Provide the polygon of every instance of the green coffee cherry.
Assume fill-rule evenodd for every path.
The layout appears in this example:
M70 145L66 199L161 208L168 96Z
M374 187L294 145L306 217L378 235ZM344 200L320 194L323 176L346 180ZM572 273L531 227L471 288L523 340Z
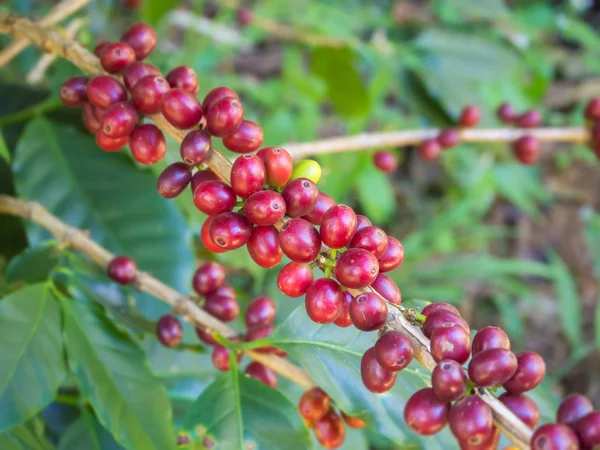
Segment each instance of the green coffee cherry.
M291 179L302 178L306 178L314 182L315 184L319 182L322 172L321 167L317 161L311 160L304 160L295 165L292 172Z

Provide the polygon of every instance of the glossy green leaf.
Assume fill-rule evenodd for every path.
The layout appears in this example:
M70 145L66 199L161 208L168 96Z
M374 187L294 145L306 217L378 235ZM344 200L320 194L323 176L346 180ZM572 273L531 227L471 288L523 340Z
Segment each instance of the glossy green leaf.
M155 25L172 9L177 5L178 1L176 0L144 0L142 3L142 15L143 21L151 24Z
M55 448L52 445L44 435L44 424L38 419L30 421L26 424L16 427L5 433L0 434L0 449L5 450L51 450Z
M312 448L310 435L295 407L282 393L234 370L218 377L198 398L191 408L184 422L184 429L192 430L199 426L205 427L207 434L215 439L217 450L243 450L252 442L257 449L269 449L284 448L291 450L304 450Z
M83 396L87 398L94 409L101 424L111 433L117 442L127 448L144 449L170 449L175 447L175 438L171 423L171 408L164 388L155 376L151 373L143 351L124 333L117 329L97 307L87 305L81 302L61 298L64 315L65 338L70 367L76 377L79 388Z
M29 284L43 282L47 280L51 272L58 264L62 251L55 241L49 241L36 246L27 248L26 250L12 259L6 269L5 274L5 279L8 284L22 283Z
M5 431L23 423L51 402L65 374L62 340L60 331L61 323L59 306L51 294L47 284L33 284L9 295L0 301L0 431Z
M393 189L388 176L375 168L373 164L370 160L370 155L365 153L363 161L364 165L357 178L356 183L356 188L361 207L369 218L375 223L379 225L385 224L391 217L396 207L395 197Z
M123 449L103 427L98 422L90 413L84 411L81 417L70 425L61 436L56 450L119 450Z

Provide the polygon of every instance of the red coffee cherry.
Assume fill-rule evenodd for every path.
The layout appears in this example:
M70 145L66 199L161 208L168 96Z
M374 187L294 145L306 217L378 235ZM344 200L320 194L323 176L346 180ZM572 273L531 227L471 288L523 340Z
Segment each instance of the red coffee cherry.
M428 161L432 161L438 158L441 152L442 148L440 144L437 139L427 139L420 144L418 149L420 156L424 159Z
M448 149L457 146L460 142L460 136L457 130L451 129L441 130L436 139L443 150L444 149Z
M239 157L234 161L231 171L231 186L236 195L242 198L248 198L253 194L263 189L266 179L265 167L261 159L255 155L247 154Z
M203 100L202 107L204 111L208 111L212 106L215 103L221 99L227 97L232 97L239 100L239 96L232 90L226 87L217 87L209 92Z
M274 325L269 323L270 324L258 324L249 328L246 333L245 340L247 342L251 342L259 340L264 339L271 335L275 328ZM277 347L268 346L264 346L266 347L261 347L254 350L260 353L274 353L278 351Z
M373 154L373 162L376 167L381 171L385 173L390 173L395 172L398 166L398 161L396 157L392 152L386 151L378 151Z
M524 394L516 394L504 393L498 399L523 422L531 429L535 429L540 419L540 413L539 409L534 401Z
M230 370L230 350L220 345L216 345L213 350L212 357L212 361L214 366L217 370L226 372ZM236 354L237 363L241 362L242 357L242 353Z
M200 170L193 174L190 184L192 194L195 192L199 185L206 181L220 181L219 177L213 172L209 169L203 169L205 170Z
M346 290L341 291L342 301L342 309L338 317L332 322L337 326L343 328L349 327L352 323L352 320L350 316L349 308L352 301L354 297Z
M298 405L298 410L300 414L305 420L311 421L317 421L323 418L329 411L331 406L329 397L320 387L315 387L305 392L300 399Z
M160 195L165 198L176 198L187 186L191 179L191 172L189 167L183 163L173 163L166 167L161 173L157 180L157 189Z
M271 298L264 296L260 296L253 300L248 307L245 313L245 323L248 328L258 325L273 324L275 320L276 312L276 306Z
M371 284L371 288L389 302L393 304L400 305L402 300L401 293L397 285L388 277L384 274L380 274L376 278Z
M467 378L464 372L462 365L453 360L441 360L435 367L432 373L431 381L433 390L437 398L445 402L450 402L458 400L465 394L467 386Z
M322 278L312 282L306 293L305 304L307 313L311 320L317 323L323 324L333 322L339 315L342 310L342 297L339 284L333 279Z
M104 110L100 109L93 105L88 102L84 102L82 110L82 119L86 127L90 133L95 134L99 132L101 128L101 122Z
M498 348L510 350L510 340L507 334L500 328L491 326L487 326L479 330L474 336L472 346L472 354L475 355L480 352L489 349Z
M133 104L138 111L144 114L155 114L160 112L163 97L169 90L169 86L166 80L161 75L147 75L138 81L131 91L132 100Z
M181 343L183 336L183 328L179 320L174 315L164 315L157 321L156 328L156 335L161 344L167 347L175 347Z
M290 154L284 149L280 147L265 147L260 151L264 151L264 155L260 156L262 159L266 169L267 182L270 186L279 187L284 186L290 179L293 169L293 160Z
M468 105L463 108L459 120L459 126L465 128L472 127L476 126L479 122L481 118L481 111L479 107L472 105Z
M362 248L372 253L377 258L381 258L386 252L388 245L388 241L386 233L380 228L373 226L367 226L357 231L347 247L352 248Z
M248 220L241 214L232 212L226 212L217 216L212 223L210 229L210 236L213 242L222 249L231 250L242 247L248 242L252 230L252 226ZM203 185L198 188L199 192Z
M478 445L469 445L468 442L458 441L460 446L461 450L493 450L497 449L500 439L500 431L498 428L494 427L490 436L487 440L482 443Z
M314 226L304 219L296 218L288 221L281 228L279 234L279 240L280 246L284 254L293 261L307 263L312 261L318 256L321 246L321 240L318 232Z
M507 124L513 123L517 119L518 115L514 107L510 104L505 102L501 104L498 108L496 113L498 118L504 123Z
M336 205L336 202L328 195L323 192L319 191L317 198L317 201L313 209L307 214L301 217L315 225L320 225L323 217L327 210Z
M283 253L279 245L278 238L278 231L272 226L257 226L252 229L250 237L247 244L247 250L253 261L259 266L265 268L271 268L279 264L283 258Z
M166 153L166 140L161 130L153 124L142 124L135 127L130 136L129 145L132 155L138 162L149 165L154 164L162 160Z
M201 296L206 296L214 292L225 284L226 274L224 268L219 264L215 262L209 262L200 266L195 272L192 279L192 287L197 294Z
M280 291L286 296L294 298L303 296L305 294L312 283L314 278L312 269L307 263L290 262L283 267L279 273L277 279L277 285Z
M235 300L237 300L237 296L235 291L233 287L229 284L225 283L209 295L209 296L214 297L226 297Z
M590 99L586 106L584 113L585 118L590 121L596 121L600 120L600 97L595 97Z
M137 267L134 260L128 257L122 256L115 256L109 263L107 267L107 276L114 281L120 284L131 284L135 282L137 275Z
M593 405L589 399L583 395L574 393L568 396L563 399L558 408L556 418L557 422L567 425L572 426L581 418L593 410Z
M336 264L334 271L336 279L344 286L355 289L361 289L367 287L374 281L378 274L379 268L378 261L372 253L360 248L355 248L347 250L341 254L339 259Z
M248 120L243 120L237 129L233 134L227 136L222 139L223 145L230 150L237 153L249 153L258 150L262 144L264 137L262 128L257 124Z
M137 60L142 60L149 56L155 48L157 40L157 35L153 28L143 23L138 23L131 26L121 37L121 41L129 45L134 49Z
M276 388L278 384L277 374L269 368L261 364L256 361L253 361L246 367L245 372L246 375L264 384L273 388Z
M135 61L125 67L122 73L126 88L131 92L132 90L138 82L138 81L147 76L152 75L157 76L161 76L160 71L154 66L150 64L139 61Z
M368 292L359 295L355 297L350 305L350 316L355 327L362 331L373 331L382 327L387 320L388 314L388 309L383 299L376 294Z
M195 330L198 337L203 343L207 345L212 346L218 345L218 343L214 338L212 334L212 330L208 328L200 328L196 327Z
M357 215L357 227L356 231L358 231L365 227L372 226L372 223L366 216L362 215ZM335 205L335 203L332 204Z
M224 137L232 134L236 132L241 124L243 119L244 109L239 99L232 97L225 97L213 103L211 107L206 113L206 119L208 131L215 136L220 137Z
M195 166L199 165L207 159L210 155L212 150L211 139L209 134L201 130L193 130L186 134L180 146L180 154L183 161L190 166Z
M534 128L540 126L542 119L540 112L536 110L528 110L520 115L516 120L516 126L523 128Z
M434 302L436 303L431 303L424 307L420 314L427 316L437 311L442 310L450 312L460 317L460 313L458 309L452 305L442 302Z
M366 388L372 392L381 393L389 391L395 383L397 376L397 372L388 371L380 365L375 356L375 352L373 347L370 347L364 354L361 360L361 378Z
M596 448L597 445L600 445L600 411L594 411L589 413L575 423L574 430L576 433L583 448L588 449Z
M395 269L400 266L403 261L404 257L404 250L402 245L399 240L393 237L389 236L387 238L388 245L387 248L382 256L378 259L379 261L380 272L389 272Z
M268 226L273 225L280 221L284 216L286 212L286 205L282 196L277 192L269 190L260 190L249 197L244 204L244 213L250 222L256 225L263 226Z
M164 94L161 101L161 111L169 123L176 128L184 130L196 126L201 120L203 115L203 111L199 102L192 94L180 89L172 89Z
M534 137L529 135L525 135L517 139L513 144L513 151L517 159L523 164L530 165L534 164L538 161L539 157L540 149L540 144L538 140Z
M380 365L385 369L389 371L399 371L404 369L413 360L413 348L411 343L407 336L398 331L388 331L378 339L374 347L375 356Z
M469 359L470 353L470 334L462 327L458 325L452 325L450 326L444 326L434 329L431 335L431 352L434 359L438 362L445 360L454 360L463 365Z
M345 428L344 423L339 415L336 414L334 410L330 410L324 417L313 424L313 430L317 439L322 446L327 449L334 449L340 447L344 441L345 437Z
M104 112L101 123L101 129L104 135L114 139L129 136L137 124L139 117L134 107L128 103L121 102L112 105Z
M534 352L529 351L527 352L523 352L516 355L517 361L517 369L513 376L508 381L504 382L503 386L509 393L522 393L533 389L539 385L545 376L546 370L545 364L541 356Z
M102 41L95 46L93 50L94 55L98 57L100 56L102 49L109 43L106 41Z
M577 450L580 448L577 436L569 427L561 424L548 423L541 426L535 431L531 439L531 450Z
M111 138L105 135L101 130L96 133L96 144L102 149L108 152L118 151L126 145L129 140L129 136L125 136L117 138Z
M251 24L254 18L254 14L253 13L250 9L246 8L241 8L236 12L236 17L237 21L240 26L246 26Z
M86 86L86 94L89 102L99 108L105 109L114 104L119 102L123 102L127 100L127 93L124 86L118 80L106 75L99 75L101 76L92 77L88 82Z
M468 333L470 329L467 323L459 316L449 311L443 310L438 310L428 314L423 326L422 331L426 337L430 338L435 329L445 326L458 325L464 328Z
M448 421L448 415L450 408L450 404L446 402L439 400L435 395L432 388L425 388L418 391L411 396L407 402L404 409L404 419L406 423L412 431L420 435L433 435L442 430Z
M203 307L207 312L223 322L229 322L235 319L239 314L239 305L236 299L229 296L221 295L217 292L216 292L206 297Z
M177 88L186 91L195 96L198 92L199 87L198 84L198 76L193 68L186 66L178 66L170 71L165 78L172 89L173 88Z
M87 100L86 88L89 78L82 76L77 76L67 79L61 86L59 94L61 102L68 107L81 107Z
M475 395L470 395L458 401L452 406L448 415L448 422L452 432L459 441L468 443L470 445L478 445L486 441L492 433L493 429L493 421L492 412L490 408L482 399Z
M315 206L318 199L318 189L315 183L308 179L304 178L296 178L288 183L284 188L281 193L286 203L286 214L291 217L299 217L310 213Z
M221 248L215 244L212 240L210 236L210 227L216 216L211 216L206 219L202 226L200 233L201 241L204 247L209 251L213 253L222 253L227 250Z
M517 358L511 351L499 348L488 349L474 355L469 364L468 369L469 378L478 386L486 387L498 386L512 378L517 370Z
M102 48L99 56L101 65L106 72L113 74L120 73L126 66L135 61L136 56L133 48L126 44L121 42L111 42L105 44Z
M198 186L194 192L193 199L195 205L199 210L208 215L217 215L226 212L232 211L236 202L236 196L232 188L222 181L205 181Z
M320 231L320 235L323 243L333 249L343 248L349 244L356 231L357 223L356 215L350 206L343 205L335 205L325 213L321 222Z

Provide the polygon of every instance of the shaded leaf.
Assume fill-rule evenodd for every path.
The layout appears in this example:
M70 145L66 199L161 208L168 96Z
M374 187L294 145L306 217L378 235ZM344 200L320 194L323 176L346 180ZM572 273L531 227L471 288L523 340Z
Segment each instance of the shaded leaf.
M0 448L3 450L51 450L54 448L48 440L43 434L43 427L36 427L35 424L30 422L28 424L16 427L5 433L0 434Z
M20 282L26 284L39 283L47 280L51 272L57 265L62 252L58 244L54 241L49 241L36 246L27 248L26 250L12 259L6 268L5 279L8 284L12 284Z
M123 449L113 438L98 422L89 412L84 412L80 418L70 425L60 438L57 448L59 450L119 450Z
M370 160L370 154L363 154L364 157L362 170L360 171L356 180L356 189L360 204L368 217L375 223L381 225L386 223L392 215L396 206L393 188L387 175L376 169Z

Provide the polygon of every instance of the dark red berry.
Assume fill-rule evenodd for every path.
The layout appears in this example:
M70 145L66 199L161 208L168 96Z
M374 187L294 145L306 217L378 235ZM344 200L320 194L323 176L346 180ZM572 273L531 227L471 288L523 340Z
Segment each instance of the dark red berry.
M450 326L444 326L434 329L431 335L431 352L434 359L438 362L445 360L454 360L463 365L469 359L470 353L470 334L462 327L458 325L452 325Z
M271 324L275 321L276 310L275 303L269 297L261 296L253 300L248 307L245 313L245 323L248 328L255 326L256 325Z
M248 153L256 151L261 147L264 137L262 128L254 122L247 120L243 120L236 131L232 134L227 136L222 139L223 145L230 150L237 153Z
M135 9L139 8L142 4L143 0L124 0L123 3L124 6L129 9ZM183 442L179 443L178 441L178 445L188 444L191 442ZM185 436L180 436L178 437L182 439L187 438L189 441L189 437Z
M388 371L377 361L373 347L370 347L364 354L361 360L361 378L366 388L372 392L381 393L389 391L395 383L397 376L397 372Z
M220 137L228 136L236 132L243 120L244 109L239 99L232 97L225 97L213 103L210 109L206 113L206 122L208 131L215 136Z
M404 419L406 423L412 431L420 435L432 435L437 433L442 430L448 421L448 416L450 404L440 400L436 397L432 388L424 388L414 393L407 402L404 409Z
M317 323L331 323L338 317L342 310L342 297L339 284L333 279L324 278L313 281L306 293L305 305L307 313L311 320Z
M137 60L142 60L149 56L155 48L157 40L157 35L153 28L143 23L138 23L131 26L121 37L121 41L129 45L134 49Z
M388 309L384 301L379 295L369 292L358 295L355 297L350 305L350 316L355 327L362 331L373 331L382 327L387 320L388 314Z
M279 273L277 279L277 285L280 291L286 296L294 298L302 296L305 294L313 281L314 277L312 268L307 263L291 262L283 267Z
M320 225L323 217L327 210L336 205L336 202L328 195L323 192L319 191L317 198L317 201L313 209L306 215L302 216L303 219L307 220L315 225Z
M467 386L467 377L461 364L453 360L442 360L437 364L432 372L431 381L432 387L435 394L439 399L445 402L450 402L458 400L465 394Z
M393 270L400 266L403 261L404 257L404 250L402 245L399 240L393 237L389 236L387 238L388 245L383 255L379 258L379 262L380 272L388 272Z
M132 90L138 82L138 81L147 76L152 75L157 76L161 76L160 71L154 66L150 64L139 61L136 61L126 66L122 73L126 88L131 92Z
M584 449L592 449L597 448L596 446L600 445L600 411L594 411L589 413L577 421L574 426L574 429Z
M199 210L208 215L217 215L222 213L231 211L234 207L236 202L236 196L231 187L222 181L209 181L202 182L194 191L193 200L195 205Z
M99 56L101 65L106 72L113 74L121 72L126 66L135 61L136 57L134 50L131 46L121 42L110 42L103 46Z
M351 303L354 298L348 291L341 291L342 301L342 308L340 313L338 317L333 322L336 326L344 328L348 327L352 325L352 320L350 316L349 308Z
M341 411L341 415L345 423L349 426L354 429L361 429L365 427L366 426L366 422L360 418L354 416L354 417L346 415L343 411Z
M458 309L452 305L447 303L439 302L431 303L424 307L420 314L427 316L432 313L436 312L440 310L448 311L460 317L460 313Z
M548 423L550 424L544 424L535 431L531 439L531 450L577 450L580 448L577 436L567 425Z
M241 214L232 212L224 212L216 217L212 223L210 229L210 236L213 242L222 249L231 250L241 247L247 243L251 234L252 226L248 220ZM201 185L197 192L203 187Z
M459 126L465 128L472 127L476 126L479 122L481 118L481 111L479 107L473 105L469 105L464 107L461 113L459 120Z
M336 263L334 271L336 278L343 286L354 289L361 289L366 287L375 281L379 271L379 265L377 260L373 254L361 248L351 248L342 253Z
M122 148L127 144L129 140L129 136L125 136L117 138L111 138L107 136L100 130L96 134L96 144L102 149L108 152L118 151Z
M384 274L380 273L374 281L370 285L372 289L380 295L387 301L391 303L396 305L400 305L402 301L401 293L397 285L389 277Z
M203 112L200 104L196 98L191 94L181 89L172 89L164 94L161 101L161 112L170 124L179 129L187 129L192 128L198 124L202 118Z
M240 26L246 26L251 24L254 18L254 14L253 13L250 9L246 8L240 8L236 13L236 17L237 21Z
M540 112L536 110L528 110L520 115L516 120L516 126L523 128L534 128L540 126L542 119Z
M212 333L212 330L208 328L201 328L197 327L195 330L198 337L201 341L207 345L212 346L214 346L218 344L218 343L215 339Z
M244 213L250 222L256 225L263 226L267 226L274 225L284 217L286 210L286 205L282 196L277 192L269 190L260 190L249 197L244 204Z
M298 218L287 221L281 228L279 234L279 240L280 246L284 254L293 261L300 262L311 262L318 256L321 246L321 240L318 232L314 226L304 219Z
M357 215L357 231L369 226L372 226L372 223L366 216L362 215ZM335 205L335 201L332 205L332 206Z
M498 399L523 422L531 429L535 429L540 419L540 412L535 402L524 394L516 394L504 393Z
M508 392L515 393L522 393L533 389L539 385L545 376L546 371L546 367L542 357L538 354L534 352L529 351L527 352L523 352L516 355L517 361L517 369L513 376L508 381L504 382L503 386Z
M166 347L175 347L181 343L183 336L183 328L179 320L174 315L164 315L157 321L156 328L156 334L159 341Z
M207 111L211 108L213 104L217 102L221 99L227 97L231 97L235 98L239 100L239 96L232 90L226 87L217 87L209 92L204 99L202 105L203 110Z
M219 264L215 262L209 262L200 266L195 272L192 279L192 287L197 294L201 296L206 296L214 292L225 284L226 274L224 268Z
M286 203L286 214L291 217L299 217L310 213L315 206L318 199L318 189L314 182L305 178L296 178L288 183L283 189L281 194Z
M246 375L264 384L273 388L276 388L278 384L277 374L269 368L261 364L256 361L253 361L246 367L245 372Z
M193 68L186 66L178 66L170 71L165 78L172 89L173 88L177 88L186 91L195 96L198 92L199 87L198 84L198 76Z
M317 421L323 418L328 412L331 406L329 397L320 387L315 387L305 392L301 397L298 404L298 411L303 418L308 421Z
M491 408L479 397L475 395L470 395L458 401L452 406L448 415L448 421L452 432L457 439L470 445L478 445L486 441L492 433L493 429L493 420Z
M517 369L517 357L509 350L497 348L482 351L473 356L469 364L468 369L469 378L478 386L485 387L491 387L501 385L511 378L515 373Z
M272 323L267 323L265 324L258 324L253 326L248 329L245 338L245 342L251 342L264 339L271 335L275 328ZM269 345L264 347L253 349L260 353L273 353L278 351L278 349Z
M407 367L413 358L413 347L410 341L406 335L398 331L389 331L378 339L374 347L375 356L380 365L385 369L391 371L399 371Z
M503 123L508 124L513 122L517 119L518 115L515 109L511 104L507 103L502 103L497 110L497 116Z
M589 399L583 395L575 393L568 396L563 399L558 408L556 418L557 422L560 423L571 426L575 424L578 420L590 412L594 409L593 405Z
M232 286L226 283L225 283L210 294L208 295L215 297L227 297L236 300L237 298L236 292Z
M355 233L357 225L356 215L351 207L344 205L335 205L325 213L321 222L320 231L320 235L323 243L333 249L337 249L342 248L348 245Z
M89 78L82 76L77 76L67 79L62 85L59 93L60 99L64 105L71 107L81 107L87 100L86 88Z
M108 107L102 116L101 129L106 136L114 139L124 137L130 135L137 124L139 117L135 109L131 104L124 102L119 102Z
M191 179L191 170L186 164L180 162L176 163L172 163L163 170L157 180L157 189L160 195L165 198L175 198L187 187Z
M105 75L102 75L91 78L86 85L86 93L88 101L99 108L105 109L114 104L119 102L123 102L127 100L127 93L124 86L117 80L110 76Z
M261 159L255 155L245 154L237 158L234 162L231 171L231 186L236 195L242 198L248 198L253 194L263 189L266 179L265 167Z
M213 365L217 370L221 371L225 371L225 372L230 370L230 350L220 345L216 345L213 350L211 358L212 358Z
M474 355L482 351L494 348L500 348L510 350L510 340L507 334L500 328L491 326L487 326L479 330L474 336L472 346L472 354Z
M101 127L101 122L104 110L100 109L88 102L83 104L82 115L83 120L84 124L89 131L94 134L100 131Z
M600 120L600 97L595 97L590 99L586 106L584 113L585 118L590 121L596 121Z
M131 91L132 100L133 104L138 111L144 114L155 114L161 112L161 103L164 96L169 90L169 86L166 80L161 75L147 75L138 81Z
M195 166L199 165L209 157L212 151L211 138L209 134L202 130L193 130L186 134L180 146L180 154L183 161L190 166Z
M378 227L372 226L367 226L357 231L347 247L352 248L362 248L372 253L377 258L381 258L385 253L388 247L388 239L386 233Z
M263 155L258 156L262 159L266 169L267 182L270 186L279 187L284 186L290 179L293 169L293 160L290 154L285 149L278 147L266 147L261 150Z
M137 267L134 260L128 257L122 256L117 256L110 261L107 267L107 276L119 284L131 284L135 282L137 275Z
M154 164L162 160L166 153L166 141L163 133L159 128L152 124L142 124L135 127L130 136L129 145L132 155L138 162L149 165Z
M257 265L264 268L271 268L279 264L283 258L283 253L280 247L278 239L278 231L272 226L257 226L252 229L250 237L247 243L247 249L250 256Z
M213 253L221 253L226 251L215 244L212 240L210 236L210 227L216 216L211 216L206 219L202 226L200 233L201 241L204 247L209 251Z
M422 142L419 146L418 150L421 157L429 162L438 158L441 152L441 146L437 139L427 139Z
M398 161L395 155L388 151L378 151L373 154L373 162L376 167L381 171L385 173L391 173L397 170L398 165Z
M228 322L234 320L239 314L239 305L236 299L225 295L220 295L218 291L206 297L203 307L207 312L223 322Z
M457 130L451 129L447 129L441 131L436 138L440 146L444 149L448 149L454 147L460 143L460 136Z
M525 135L517 139L513 144L513 151L517 159L522 163L528 165L534 164L538 161L540 152L540 144L538 140L534 137L529 135Z
M94 47L93 52L95 56L99 57L103 49L109 42L105 41L103 41L99 43Z
M438 310L428 314L422 329L423 333L426 337L430 338L435 329L445 326L458 325L464 328L468 333L470 329L467 323L458 315L446 310Z
M205 169L203 170L198 170L194 175L193 173L192 179L190 185L192 193L193 194L199 185L206 181L218 181L219 177L210 169Z

